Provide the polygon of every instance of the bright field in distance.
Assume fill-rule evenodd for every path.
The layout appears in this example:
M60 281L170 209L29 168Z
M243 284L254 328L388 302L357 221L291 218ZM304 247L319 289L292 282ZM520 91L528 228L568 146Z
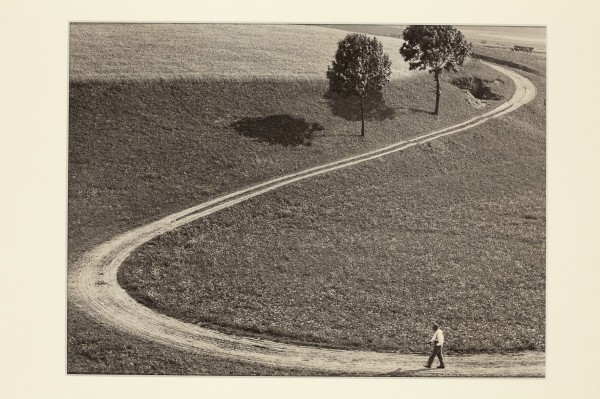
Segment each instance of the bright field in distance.
M182 79L233 78L238 79L291 77L296 78L325 78L325 72L330 64L338 43L348 32L312 26L285 25L187 24L72 24L70 39L70 80L95 79ZM379 37L392 62L392 79L408 74L408 66L401 58L398 50L402 44L401 40L389 37Z

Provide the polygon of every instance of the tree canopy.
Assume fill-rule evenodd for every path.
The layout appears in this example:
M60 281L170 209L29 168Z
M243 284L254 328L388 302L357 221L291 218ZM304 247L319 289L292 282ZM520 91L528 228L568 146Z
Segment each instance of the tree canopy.
M388 83L391 72L391 65L388 54L384 53L382 44L375 37L371 38L364 34L353 33L348 35L338 43L338 47L332 65L328 67L327 74L330 91L341 94L359 96L361 103L362 122L361 133L364 137L364 115L365 101L368 95L374 91L382 89Z
M439 79L443 71L457 71L459 66L462 66L464 62L470 55L472 51L472 45L467 41L462 33L457 29L449 25L411 25L406 28L403 33L403 38L405 42L400 49L400 53L404 59L409 63L409 69L427 70L434 75L437 84L436 91L436 107L434 113L437 116L439 112L439 102L441 91Z

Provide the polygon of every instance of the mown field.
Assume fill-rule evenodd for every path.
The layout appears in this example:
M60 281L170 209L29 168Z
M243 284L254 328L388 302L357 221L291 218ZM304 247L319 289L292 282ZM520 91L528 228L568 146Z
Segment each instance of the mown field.
M406 25L381 25L359 24L328 24L326 25L316 25L319 26L346 31L375 35L379 38L388 36L386 37L402 38L402 34L404 29L405 29Z
M534 47L534 51L539 52L546 52L546 28L542 26L497 26L475 25L466 25L464 26L455 26L462 31L466 38L476 44L491 46L508 47L512 47L518 45Z
M138 250L121 269L120 282L139 302L187 322L198 323L234 333L267 336L273 339L334 347L420 352L427 337L429 320L440 319L445 326L449 352L513 351L527 349L544 350L545 306L545 137L542 119L523 118L544 100L538 98L538 104L464 134L270 193L157 238Z
M534 47L536 53L545 52L546 48L546 28L539 26L500 26L478 25L455 25L465 36L472 44L494 47L509 48L515 45L521 45ZM375 35L379 37L385 36L389 37L402 38L403 31L407 25L380 25L358 24L332 24L328 25L316 25L330 28Z
M91 80L159 80L163 79L204 80L211 78L252 80L258 78L285 79L322 78L333 57L337 44L348 32L312 26L288 25L195 24L71 24L70 29L70 81ZM407 74L408 68L397 51L403 42L389 37L379 37L390 57L393 77L400 77Z
M546 53L531 53L516 51L512 51L506 48L496 48L487 46L477 45L474 49L475 56L484 56L482 58L491 61L514 67L518 69L525 70L541 76L546 76Z
M393 80L384 92L384 103L370 114L366 138L360 138L354 103L326 96L324 74L328 61L314 62L304 53L272 76L250 66L270 57L249 56L248 46L261 46L260 34L235 49L251 59L243 67L244 59L228 64L231 70L223 72L223 53L202 50L207 60L195 59L193 46L182 52L188 42L168 37L169 29L159 33L121 32L138 44L146 34L154 37L148 53L128 55L127 47L112 49L104 37L101 46L85 46L85 32L75 36L72 25L72 45L69 132L69 263L85 251L114 235L215 196L267 178L373 148L464 120L483 111L470 107L463 93L448 81L458 75L445 76L441 118L433 118L433 79L426 73ZM266 297L238 308L241 317L234 322L213 316L227 304L236 306L242 298L252 299L249 287L261 281L255 288L280 281L282 270L313 295L297 294L300 302L322 299L321 315L328 310L337 315L342 311L355 318L362 308L347 304L341 307L335 305L342 297L326 290L317 273L311 282L298 270L289 270L287 264L307 266L303 273L321 270L322 264L311 261L311 251L324 256L329 279L339 277L345 254L331 250L343 235L349 240L357 230L374 231L375 224L383 227L376 243L362 236L352 275L342 292L365 286L353 301L366 298L364 312L379 306L372 299L374 286L387 287L385 275L398 266L381 254L389 253L410 264L414 259L406 244L393 251L379 246L388 237L410 233L394 230L375 209L385 200L416 190L414 199L427 195L418 179L441 185L445 178L436 169L451 160L452 182L459 184L465 176L474 179L493 177L478 171L478 162L497 155L467 151L468 146L445 145L440 158L434 143L432 148L418 150L420 166L433 164L425 176L401 157L371 165L367 171L337 174L323 180L292 187L216 215L142 248L129 262L119 278L139 301L188 321L205 323L227 331L318 345L381 349L422 350L412 345L398 346L399 339L390 339L393 317L412 312L409 307L398 308L385 327L369 319L375 333L366 337L367 326L347 337L338 315L328 327L319 319L301 335L289 334L290 324L278 325L262 304L270 297L278 310L289 305L273 299L279 289L289 297L285 284L262 293ZM290 372L174 352L105 328L69 304L68 325L68 372L199 374L283 374ZM539 252L543 207L539 154L543 149L543 103L523 108L507 127L527 135L510 134L501 148L507 165L517 162L505 154L517 149L524 137L539 137L523 147L534 152L530 163L503 174L505 194L502 199L480 188L476 198L503 207L517 186L506 174L519 181L518 173L532 174L524 181L538 180L529 203L540 205L524 218L533 247ZM494 91L505 98L514 90L512 83L474 60L461 74L496 81ZM211 269L212 284L197 272L213 260L202 251L204 239L212 239L223 252L213 259L218 264L244 267L229 275L226 268ZM197 288L196 296L171 298L182 301L176 311L164 288L168 282L184 292ZM409 217L420 223L422 216L415 205L401 203L390 217ZM467 233L469 206L463 204L456 209L456 229ZM454 262L470 271L477 269L468 258L482 254L465 249ZM397 329L398 336L413 339L416 333L427 334L428 313L411 333ZM280 226L283 240L269 250L269 226ZM520 334L511 349L540 348L539 341L525 341ZM377 273L368 275L359 272L367 259L377 262ZM222 69L207 78L193 71L206 65ZM250 276L247 266L254 258L268 261ZM321 53L331 60L340 34L336 30L329 49ZM467 338L458 325L446 327L453 339ZM180 68L167 63L169 51L179 51ZM147 256L163 262L147 270L139 263ZM285 37L303 49L314 43L297 41L298 31ZM456 166L464 158L473 174L460 177L466 171ZM384 309L396 308L386 288ZM524 271L533 271L531 258L524 256ZM402 177L407 189L389 186ZM537 133L524 120L535 116ZM422 212L433 212L441 204L433 202ZM516 222L523 211L522 205L510 217ZM229 245L239 245L243 256L233 253ZM346 226L339 226L339 219L356 218ZM332 214L330 220L320 217L328 208ZM374 243L373 254L360 253ZM499 143L483 141L478 149ZM297 317L290 307L282 315ZM181 260L181 268L173 267L172 260ZM432 197L444 196L444 191L433 191ZM314 234L324 228L322 241ZM209 55L222 57L212 64ZM144 67L148 60L163 60ZM374 178L387 175L387 183ZM488 214L484 204L478 215ZM531 297L539 302L539 289ZM172 67L171 79L163 78ZM202 293L205 284L215 285ZM336 330L332 338L322 336ZM414 218L405 212L415 210ZM162 280L162 291L155 285ZM374 179L370 187L364 180ZM464 350L483 350L475 346Z
M164 82L84 82L70 83L69 151L69 259L120 232L239 187L350 154L355 154L464 120L482 111L473 109L466 100L463 92L448 81L460 75L445 76L441 118L435 119L430 114L434 106L433 80L429 74L416 74L406 79L391 81L384 93L384 104L372 111L366 125L366 138L361 138L358 105L353 99L327 98L327 83L324 79L276 81L266 80L244 82L215 80L198 83L182 81ZM463 76L477 75L492 81L500 76L475 60ZM511 82L505 80L493 89L506 98L514 89ZM502 101L490 101L489 108Z

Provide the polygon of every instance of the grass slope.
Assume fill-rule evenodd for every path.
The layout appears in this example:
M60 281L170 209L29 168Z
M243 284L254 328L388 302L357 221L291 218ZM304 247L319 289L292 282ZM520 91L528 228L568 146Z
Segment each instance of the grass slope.
M475 44L505 48L510 48L516 45L534 46L536 52L540 51L545 52L546 46L546 28L538 26L504 26L482 25L453 25L463 33L468 40ZM406 25L379 25L357 24L334 24L330 25L316 25L324 27L374 35L401 38Z
M516 51L512 51L506 48L499 48L477 45L474 48L474 56L493 62L533 73L542 76L546 76L546 53L531 53Z
M67 371L72 374L152 374L241 376L277 375L312 376L321 374L317 372L298 369L284 369L223 359L207 355L194 354L169 348L134 337L99 324L69 305L67 315L68 331L77 331L77 334L69 334L67 344Z
M427 74L417 74L409 79L391 82L385 91L385 106L383 112L374 112L366 127L367 138L361 140L356 101L328 100L324 97L327 87L326 81L244 82L133 82L127 83L95 82L72 83L70 89L69 150L69 259L118 233L234 188L350 154L358 153L423 132L461 121L479 112L471 108L460 89L446 82L442 103L442 117L436 120L427 111L433 108L434 94L422 88L433 87L433 79ZM474 61L468 73L493 79L498 75ZM507 97L514 87L508 81L495 89ZM312 139L305 137L314 123L323 129L315 132Z
M178 43L166 37L162 43L155 33L124 32L125 36L116 35L113 26L77 34L72 24L69 139L69 263L84 251L119 233L214 196L254 182L346 155L365 151L419 132L431 130L460 121L480 112L469 107L462 92L445 80L441 118L435 119L425 112L432 109L434 98L432 78L425 74L417 74L406 80L392 82L384 92L389 109L373 113L367 125L367 139L358 138L359 124L354 118L355 104L325 98L324 70L317 73L293 62L285 64L298 70L285 72L285 76L264 75L244 77L236 65L228 63L233 72L223 74L208 71L209 78L201 78L188 71L195 68L193 51L180 51L188 39L184 33ZM159 346L104 328L69 304L68 325L68 372L78 373L240 374L287 374L291 371L250 365L165 350ZM495 79L494 74L477 63L472 63L468 73ZM146 40L148 54L138 55L143 34L154 35L153 40ZM508 82L496 88L500 94L509 95L514 88ZM296 46L312 46L312 42L295 41L295 34L286 36ZM178 69L167 62L176 59L187 67ZM219 60L206 59L201 62L220 67ZM228 46L235 46L239 38L231 35ZM337 37L326 53L332 58ZM315 78L303 79L304 73L312 71ZM247 46L261 46L261 43L246 41ZM312 63L311 59L303 58L300 63ZM156 64L142 65L150 60L157 60ZM307 135L313 126L323 127L314 131ZM122 71L142 72L128 75ZM236 79L222 79L226 74ZM169 56L169 48L177 54ZM173 42L171 47L163 42Z
M359 33L363 33L373 35L377 35L378 38L382 37L389 37L402 38L403 32L407 25L380 25L358 24L327 24L325 25L316 25L318 26L347 31Z
M225 331L269 337L273 339L334 347L415 352L423 350L430 320L439 319L444 324L451 352L509 351L545 348L545 175L544 90L534 103L505 118L494 120L469 132L393 156L279 190L218 213L149 242L126 261L119 274L121 284L141 303L187 322L206 324Z
M521 45L534 47L536 51L546 51L546 28L542 26L498 26L476 25L468 25L460 26L455 26L460 29L468 40L478 44L499 46L502 47L512 47L515 45Z
M348 33L328 28L286 25L190 24L72 24L70 28L70 80L98 80L183 79L204 80L208 78L233 78L247 80L257 78L324 78L325 73L333 58L337 43ZM398 51L403 41L383 36L381 40L392 61L392 73L395 78L407 75L408 70Z

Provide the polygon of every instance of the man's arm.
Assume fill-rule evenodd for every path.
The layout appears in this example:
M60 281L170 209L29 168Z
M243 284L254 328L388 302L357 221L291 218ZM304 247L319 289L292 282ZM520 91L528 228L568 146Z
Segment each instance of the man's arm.
M430 342L432 343L430 344L435 344L435 342L437 339L437 335L439 330L436 330L433 335Z

